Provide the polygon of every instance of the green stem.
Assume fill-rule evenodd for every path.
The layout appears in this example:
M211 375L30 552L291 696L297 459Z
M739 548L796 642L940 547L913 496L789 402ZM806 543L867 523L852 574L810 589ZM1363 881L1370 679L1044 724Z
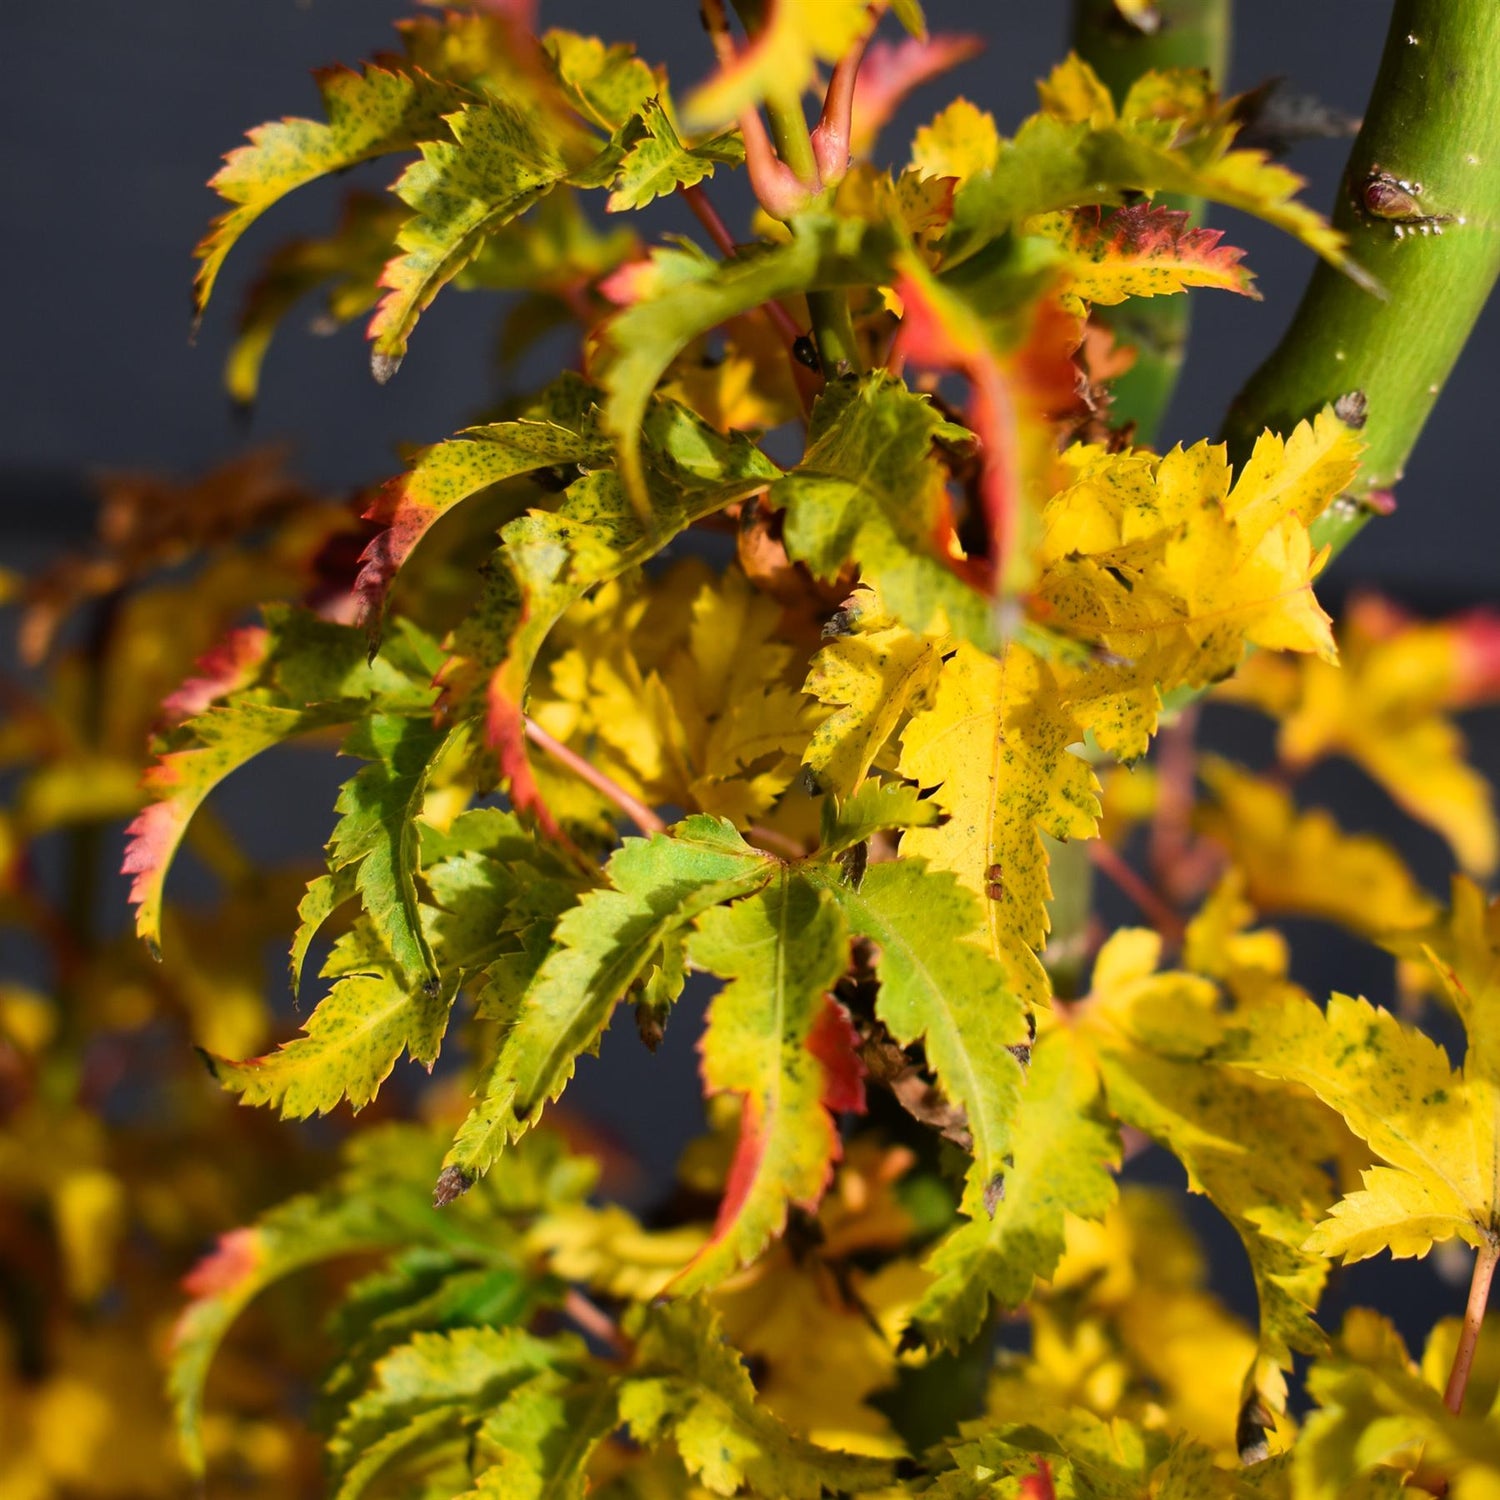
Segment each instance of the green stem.
M1388 489L1396 481L1500 273L1500 6L1493 0L1397 0L1371 102L1348 164L1332 221L1349 237L1352 255L1386 288L1386 300L1377 299L1327 267L1319 265L1284 338L1232 405L1223 433L1235 458L1242 459L1265 428L1283 432L1346 393L1362 392L1368 402L1367 449L1357 494ZM1362 528L1371 508L1345 504L1327 513L1314 528L1315 539L1341 549Z
M835 289L807 293L813 336L823 373L828 376L861 369L861 360L846 291ZM800 98L780 95L766 98L765 107L771 133L781 160L804 182L817 191L822 187L810 132Z
M1170 68L1201 68L1220 81L1227 75L1231 27L1231 0L1157 0L1162 25L1153 33L1142 32L1121 16L1112 0L1075 0L1072 41L1074 49L1094 68L1119 103L1133 84L1145 72ZM1187 346L1191 298L1178 295L1131 301L1114 308L1097 308L1095 316L1138 352L1134 366L1114 383L1112 415L1117 422L1134 421L1139 442L1153 443L1176 388ZM1198 223L1202 216L1202 201L1172 199L1170 205L1187 210Z

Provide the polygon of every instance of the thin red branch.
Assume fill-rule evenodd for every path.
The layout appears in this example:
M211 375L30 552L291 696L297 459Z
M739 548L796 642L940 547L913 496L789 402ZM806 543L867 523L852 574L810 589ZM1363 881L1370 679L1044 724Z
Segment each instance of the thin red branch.
M721 254L728 258L733 257L737 252L737 246L731 233L700 184L680 188L682 196Z
M732 235L700 184L681 189L682 196L721 254L729 259L737 253L738 247ZM762 309L790 349L801 335L794 321L779 302L772 300L762 305Z
M1186 874L1187 856L1192 842L1191 831L1196 765L1195 740L1199 714L1198 704L1185 707L1170 724L1163 726L1157 741L1157 800L1150 830L1148 864L1157 885L1179 897L1189 894L1181 882Z
M1500 1242L1488 1241L1477 1252L1461 1334L1444 1397L1445 1406L1456 1415L1461 1412L1488 1301L1491 1285L1500 1256Z
M752 825L746 830L750 841L760 847L783 858L794 860L800 860L806 858L807 850L795 840L773 829L758 825Z
M886 7L886 0L869 6L869 24L850 49L836 64L829 83L820 119L811 136L814 153L823 186L827 187L841 180L848 170L851 153L853 110L859 71L867 49Z
M1115 884L1140 910L1163 937L1175 945L1180 945L1185 934L1184 922L1167 903L1111 846L1102 840L1092 840L1088 846L1090 858L1095 867Z
M737 120L745 146L747 174L757 201L773 217L785 221L806 206L817 185L804 183L778 155L765 124L756 109L742 111ZM737 63L738 53L723 0L703 0L701 14L720 66L729 69Z
M563 1312L583 1331L592 1336L616 1355L623 1358L631 1354L631 1344L616 1322L581 1291L571 1287L564 1293Z
M656 813L569 747L554 737L528 716L525 720L525 736L561 765L567 768L619 808L644 834L664 833L667 825Z

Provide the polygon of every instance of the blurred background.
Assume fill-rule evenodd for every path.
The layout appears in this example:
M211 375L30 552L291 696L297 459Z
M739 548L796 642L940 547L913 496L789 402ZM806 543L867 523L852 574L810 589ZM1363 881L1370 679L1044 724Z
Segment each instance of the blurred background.
M272 346L256 411L235 413L220 381L239 296L267 249L330 224L348 182L305 188L254 227L229 265L196 343L189 338L190 251L215 206L205 182L248 126L272 117L318 111L309 69L331 61L353 62L388 44L390 22L414 7L388 0L160 0L130 7L104 0L49 4L9 0L0 9L0 53L8 63L0 104L0 179L5 185L0 257L8 298L0 422L0 531L5 565L25 572L92 532L94 474L128 468L188 477L258 444L288 444L297 474L332 493L368 484L399 466L399 445L442 439L500 392L493 319L475 298L443 296L423 321L401 373L384 389L372 381L359 327L319 338L296 316ZM1352 588L1376 588L1419 612L1449 611L1495 599L1500 542L1488 413L1500 379L1500 308L1483 319L1408 471L1395 515L1369 526L1320 591L1333 608ZM1309 253L1258 223L1222 212L1214 221L1246 252L1266 301L1198 294L1190 367L1168 421L1167 441L1213 435L1229 399L1278 338L1311 267ZM1258 0L1240 7L1229 86L1238 91L1277 76L1356 116L1376 69L1390 8L1388 0ZM995 112L1006 131L1034 106L1033 84L1065 51L1066 4L926 0L933 28L983 32L987 51L915 99L884 137L892 157L902 157L911 129L957 89ZM618 1026L598 1063L585 1062L569 1103L592 1112L658 1183L699 1113L690 1022L679 1025L654 1061ZM327 757L278 756L231 784L223 815L257 856L314 850L326 837L339 770ZM680 95L710 67L694 0L542 0L542 22L634 39L647 60L667 63ZM1375 829L1396 842L1435 892L1444 890L1449 859L1436 837L1405 821L1358 773L1341 763L1314 773L1306 788L1351 827ZM1424 1268L1380 1262L1347 1278L1348 1295L1382 1299L1409 1331L1461 1305L1462 1293ZM1388 998L1390 961L1320 930L1299 954L1299 977L1318 994L1336 987ZM1310 179L1309 202L1329 208L1347 146L1335 140L1299 146L1290 162ZM1253 760L1270 728L1222 711L1208 721L1206 739ZM1244 1308L1249 1282L1233 1237L1213 1234L1216 1276ZM1500 769L1500 715L1468 719L1475 761L1493 778ZM736 230L748 224L748 202L727 182L714 184ZM544 342L512 380L525 384L558 350ZM124 924L124 881L111 881L108 919ZM664 231L688 228L668 204L658 219ZM285 1033L294 1028L289 1002L277 1001ZM1150 1177L1159 1169L1150 1155L1132 1169Z

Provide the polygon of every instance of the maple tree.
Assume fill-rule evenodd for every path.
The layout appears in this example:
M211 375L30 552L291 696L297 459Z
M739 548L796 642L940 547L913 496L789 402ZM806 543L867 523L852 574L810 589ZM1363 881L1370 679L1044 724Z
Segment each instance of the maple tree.
M0 1349L0 1488L7 1496L255 1493L447 1497L1192 1496L1487 1495L1500 1489L1500 1341L1484 1313L1500 1249L1500 912L1496 812L1454 715L1500 698L1500 616L1484 609L1429 622L1365 595L1333 626L1313 585L1389 492L1500 268L1500 13L1489 0L1397 0L1386 54L1331 222L1301 201L1264 94L1223 98L1226 0L1078 0L1073 50L1039 86L1039 109L1007 136L983 102L954 99L894 152L880 135L908 95L975 51L973 38L931 34L917 0L705 0L708 71L682 98L628 45L541 27L530 6L475 3L402 22L397 51L318 75L324 115L255 128L212 181L225 206L198 248L199 315L244 232L299 186L386 157L389 194L354 193L331 233L274 251L248 292L225 377L248 402L283 318L315 291L336 323L365 317L374 377L420 379L423 314L439 294L507 292L506 356L566 323L578 357L542 388L511 396L349 507L318 498L257 457L184 487L122 479L108 493L97 547L32 580L4 577L31 670L0 739L15 788L0 822L0 919L35 935L50 982L0 984L0 1292L19 1312ZM1321 260L1307 300L1212 442L1152 447L1184 353L1189 293L1258 295L1243 253L1202 220L1207 204L1261 217ZM662 1201L632 1214L609 1152L569 1110L568 1083L626 1007L646 1048L695 1023L688 989L709 997L697 1043L707 1122ZM221 783L285 746L357 760L336 796L321 867L264 868L215 811ZM1471 1298L1412 1358L1389 1317L1356 1307L1335 1332L1320 1309L1337 1263L1443 1245L1472 1250ZM1305 803L1294 778L1337 754L1452 849L1451 890L1428 891L1389 844ZM1146 1150L1169 1156L1244 1245L1257 1307L1248 1320L1214 1293L1178 1196L1121 1175ZM1389 995L1310 996L1277 917L1321 922L1392 956ZM1202 699L1276 721L1269 767L1196 752ZM97 894L102 831L123 825L133 933L113 930ZM263 963L270 938L290 938L292 995L325 982L287 1037ZM619 219L677 197L702 233L667 238ZM709 196L740 171L756 205L736 233ZM1094 874L1136 905L1140 926L1105 927ZM369 1110L379 1121L309 1132L273 1122Z

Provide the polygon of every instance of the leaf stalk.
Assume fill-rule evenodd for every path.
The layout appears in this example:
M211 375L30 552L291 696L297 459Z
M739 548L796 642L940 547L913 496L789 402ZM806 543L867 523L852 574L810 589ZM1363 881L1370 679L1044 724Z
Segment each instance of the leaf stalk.
M667 824L656 813L576 752L546 731L528 715L525 720L525 736L559 764L567 768L619 808L644 834L652 835L666 832Z
M1500 1240L1490 1237L1477 1252L1461 1334L1444 1396L1445 1406L1456 1415L1460 1414L1477 1347L1496 1267L1500 1260Z

